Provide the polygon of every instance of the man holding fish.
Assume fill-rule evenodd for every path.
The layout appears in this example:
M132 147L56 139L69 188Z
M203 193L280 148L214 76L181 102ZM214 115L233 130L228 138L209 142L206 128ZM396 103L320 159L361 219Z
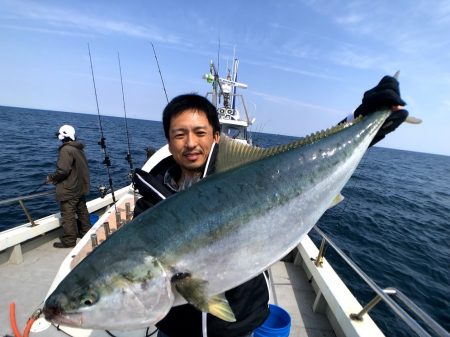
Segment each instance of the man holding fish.
M85 328L131 330L157 324L160 336L219 337L238 337L251 336L254 330L263 323L268 314L268 290L263 271L293 249L326 210L351 176L367 148L398 127L408 116L399 92L399 85L395 77L385 76L377 86L365 93L362 103L346 121L361 115L365 117L289 144L269 149L261 149L245 145L237 145L220 136L220 126L215 107L203 97L196 95L176 96L163 111L164 130L172 156L162 161L149 173L137 169L135 181L143 197L137 202L134 220L119 230L77 265L48 298L44 307L45 318L57 323ZM227 160L238 157L234 164Z
M163 114L163 127L172 157L168 161L163 170L156 174L160 181L173 193L183 190L207 175L214 173L214 162L208 161L209 157L215 158L214 154L220 139L220 126L216 109L206 98L196 95L181 95L173 99L165 108ZM160 337L193 336L201 336L202 320L206 322L208 336L212 337L217 336L251 336L253 330L263 323L268 314L268 286L264 273L239 286L224 292L236 318L236 322L228 322L210 314L201 316L201 312L189 304L173 307L166 317L158 323ZM349 121L361 115L365 115L381 107L388 106L397 111L384 124L373 140L371 145L381 140L388 133L394 130L405 120L408 114L403 108L406 103L400 98L399 85L395 78L386 75L376 87L366 92L362 103L354 112L341 122ZM135 181L144 197L138 201L135 211L135 217L155 202L155 198L145 185L138 179L146 175L142 171L140 176Z

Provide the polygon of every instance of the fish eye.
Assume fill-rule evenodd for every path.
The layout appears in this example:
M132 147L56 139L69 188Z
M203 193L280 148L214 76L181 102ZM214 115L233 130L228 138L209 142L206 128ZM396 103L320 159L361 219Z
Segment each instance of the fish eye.
M91 292L92 293L88 293L81 295L80 300L80 304L87 306L90 306L96 303L98 299L97 295L95 293Z

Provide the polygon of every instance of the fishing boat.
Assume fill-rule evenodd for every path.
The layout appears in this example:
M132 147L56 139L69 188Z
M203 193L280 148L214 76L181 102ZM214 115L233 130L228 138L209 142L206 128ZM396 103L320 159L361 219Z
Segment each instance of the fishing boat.
M286 310L290 317L290 336L381 336L385 335L370 317L370 310L382 300L411 330L411 335L426 336L450 336L444 329L396 288L381 289L328 237L319 228L313 228L323 240L318 248L307 234L286 260L279 261L269 268L270 302ZM114 232L131 220L135 201L139 198L131 184L114 192L87 202L89 213L99 215L90 231L70 250L52 248L52 243L56 241L61 233L59 213L35 220L28 212L24 202L29 199L42 197L43 193L30 196L9 199L0 203L20 203L29 221L24 224L0 233L0 270L3 281L0 285L0 336L7 336L105 336L149 336L155 331L154 327L132 331L105 331L81 329L52 325L42 317L40 310L46 297L73 268ZM247 88L245 84L237 82L237 60L227 78L220 78L212 62L209 74L204 76L212 85L213 90L209 94L217 109L222 127L228 136L242 142L251 143L251 137L248 128L252 123L245 107L243 111L238 110L235 100L238 95L235 88ZM333 248L373 291L373 300L363 307L336 273L324 255L326 246ZM168 147L164 146L150 157L142 169L148 172L163 159L170 155Z

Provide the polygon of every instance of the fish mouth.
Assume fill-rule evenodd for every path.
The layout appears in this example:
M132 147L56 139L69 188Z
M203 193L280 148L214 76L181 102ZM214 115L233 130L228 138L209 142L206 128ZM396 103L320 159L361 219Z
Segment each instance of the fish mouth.
M82 326L83 321L83 317L81 313L77 312L72 312L68 313L63 310L59 305L46 305L43 309L43 313L46 320L58 324L71 326L78 327Z

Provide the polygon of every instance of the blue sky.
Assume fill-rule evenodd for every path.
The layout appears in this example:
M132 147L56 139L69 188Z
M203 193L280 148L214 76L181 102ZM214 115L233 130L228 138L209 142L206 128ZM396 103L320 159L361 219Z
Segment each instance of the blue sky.
M374 86L383 76L400 70L401 92L411 114L424 120L420 126L405 124L378 145L379 146L423 152L450 155L450 2L446 0L354 1L313 0L207 1L38 1L0 0L0 105L97 114L87 47L90 43L100 109L102 115L124 116L117 53L120 53L128 118L159 120L166 101L151 45L154 44L169 97L188 92L206 93L210 88L201 76L209 71L209 61L217 63L220 38L219 70L223 76L235 53L240 60L239 80L249 85L244 92L251 115L257 118L252 130L271 133L301 136L332 126L357 107L364 91Z

